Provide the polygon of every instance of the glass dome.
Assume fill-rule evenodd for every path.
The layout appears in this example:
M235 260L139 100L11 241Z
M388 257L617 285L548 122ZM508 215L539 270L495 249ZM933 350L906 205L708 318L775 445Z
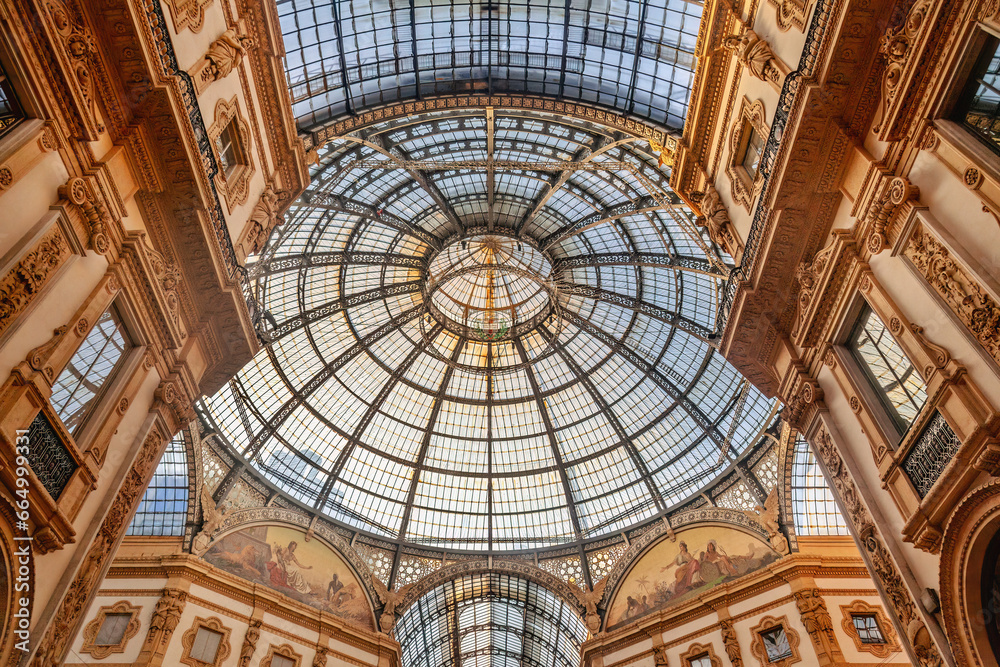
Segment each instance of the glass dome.
M458 109L382 122L330 142L321 150L311 185L250 270L268 344L225 388L206 401L206 415L228 445L287 495L343 524L371 535L436 549L506 552L592 541L663 514L716 479L767 425L772 406L714 348L717 300L727 269L669 185L649 142L594 123L515 109Z

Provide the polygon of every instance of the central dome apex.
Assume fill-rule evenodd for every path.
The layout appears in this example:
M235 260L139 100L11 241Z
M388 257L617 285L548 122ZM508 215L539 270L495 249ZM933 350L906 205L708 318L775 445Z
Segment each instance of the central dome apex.
M502 234L485 232L455 240L434 255L429 263L424 298L433 316L457 334L490 342L508 340L525 332L553 313L555 289L551 281L552 262L529 241Z

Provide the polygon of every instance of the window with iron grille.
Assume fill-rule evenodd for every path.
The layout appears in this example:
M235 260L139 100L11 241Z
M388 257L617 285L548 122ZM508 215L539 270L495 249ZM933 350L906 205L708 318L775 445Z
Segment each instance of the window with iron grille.
M879 317L866 305L863 309L847 343L848 347L886 411L895 424L900 434L905 432L921 410L926 400L925 384L923 378Z

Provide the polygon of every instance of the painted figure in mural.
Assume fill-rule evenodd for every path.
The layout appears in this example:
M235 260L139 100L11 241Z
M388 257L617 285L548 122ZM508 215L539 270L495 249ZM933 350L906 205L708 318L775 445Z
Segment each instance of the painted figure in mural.
M701 563L713 563L718 569L721 576L732 577L739 576L738 570L726 553L719 548L716 540L710 540L706 547L706 551L701 554Z
M328 585L327 590L327 600L332 606L336 607L340 605L342 601L351 599L351 594L345 589L345 585L340 580L338 574L334 573L331 580Z
M288 587L292 588L301 593L306 594L312 593L309 585L302 574L301 570L307 570L312 569L312 566L305 566L300 563L295 555L295 551L298 545L294 540L288 544L287 548L283 549L277 546L276 556L281 563L284 571Z
M677 568L674 574L675 580L671 587L671 593L678 594L688 590L702 582L700 572L701 562L689 553L687 543L682 540L679 544L680 552L670 564L661 568L661 572L675 566Z

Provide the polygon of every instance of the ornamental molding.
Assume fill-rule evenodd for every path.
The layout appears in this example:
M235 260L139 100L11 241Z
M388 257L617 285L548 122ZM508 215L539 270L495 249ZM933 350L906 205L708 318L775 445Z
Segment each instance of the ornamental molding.
M189 72L191 76L197 93L202 93L212 82L224 79L239 65L247 52L255 46L251 38L230 27L212 42L204 56Z
M901 627L906 630L914 654L917 658L921 667L934 667L943 664L943 659L920 615L917 605L883 539L880 531L864 503L850 473L825 425L821 424L820 428L810 439L815 454L823 462L847 517L853 524L857 538L868 557L871 575L882 590L884 599L891 604L894 614Z
M969 270L954 257L947 247L932 234L923 224L919 224L913 231L902 253L990 356L1000 365L1000 306L991 294L980 284Z
M873 255L877 255L888 247L890 232L900 218L908 215L917 205L920 195L919 188L911 184L909 180L902 176L884 176L875 182L875 193L864 214L859 226L863 234L867 234L867 251Z
M750 628L751 640L751 653L758 661L762 667L772 666L777 667L786 667L802 661L802 657L798 647L800 643L799 635L791 626L787 616L776 617L764 616L755 627ZM792 653L791 656L773 661L768 658L761 634L777 627L782 627Z
M963 499L949 519L944 531L939 570L941 608L946 634L953 645L957 667L970 667L988 664L993 657L989 644L970 641L982 626L982 609L985 605L972 602L981 596L981 583L978 575L982 569L984 551L1000 529L1000 479L995 478L973 490Z
M786 32L794 28L800 31L805 31L805 20L812 8L813 0L768 0L768 4L772 5L776 11L776 17L779 30Z
M790 337L795 344L804 348L814 347L819 341L820 335L825 329L831 316L835 312L845 284L857 258L856 249L852 234L846 230L833 230L833 242L816 252L812 259L801 262L795 272L795 281L798 286L794 317Z
M42 237L0 281L0 334L7 330L16 319L22 314L49 283L59 269L72 254L71 246L59 224L54 226Z
M215 0L165 0L172 19L175 33L179 33L188 28L194 33L199 33L203 26L205 11Z
M745 155L750 134L755 133L764 141L769 134L769 130L766 124L765 112L762 100L751 101L744 96L736 113L732 118L729 139L729 156L725 170L730 183L733 199L748 212L753 211L753 202L762 190L764 178L759 170L752 176L742 164Z
M83 642L81 652L89 654L94 660L101 660L115 653L123 653L128 642L138 633L140 625L138 615L142 608L138 606L133 606L126 600L121 600L113 605L100 607L96 616L86 627L83 634ZM96 644L95 641L101 628L109 614L130 614L130 618L120 640L114 644Z
M216 188L222 197L230 214L239 206L245 203L249 196L250 181L255 171L251 147L251 136L250 127L241 109L238 97L234 96L230 100L221 99L216 103L213 123L207 130L212 150L219 168L214 180ZM218 146L218 140L222 132L234 122L234 130L238 163L231 168L227 174L222 168Z
M46 11L44 16L58 38L58 43L53 45L57 63L63 71L68 87L68 93L74 107L82 139L95 141L105 130L97 107L98 78L104 78L94 35L87 25L80 9L72 0L48 0L44 4Z
M754 78L766 82L779 92L789 71L788 67L777 57L766 40L761 37L751 28L747 28L741 35L734 35L723 40L723 44L726 49L735 55L738 61Z
M182 636L182 642L183 654L179 661L192 667L216 667L224 662L232 650L229 641L232 629L224 625L220 618L212 616L208 618L196 617L191 627ZM207 663L189 656L199 629L203 627L216 632L222 635L214 662Z
M137 506L166 444L167 440L155 423L152 430L146 435L135 459L104 518L98 531L47 631L38 644L39 648L32 662L32 667L57 667L62 664L71 640L75 636L84 615L111 561L111 557Z

